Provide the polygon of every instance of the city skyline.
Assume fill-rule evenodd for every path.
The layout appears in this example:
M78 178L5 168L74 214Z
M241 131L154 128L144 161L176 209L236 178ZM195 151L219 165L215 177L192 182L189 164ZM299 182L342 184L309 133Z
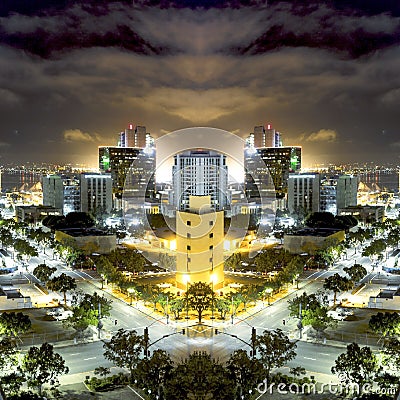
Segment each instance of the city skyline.
M0 162L63 162L96 164L96 146L115 144L119 133L131 123L144 126L157 138L168 132L194 126L209 126L233 132L244 139L258 125L270 123L283 134L285 146L303 145L305 167L320 162L398 162L399 134L397 111L400 84L398 76L400 29L400 6L389 0L379 2L351 1L344 8L339 1L320 2L246 1L230 2L179 1L148 4L142 1L75 2L44 0L30 4L20 1L6 1L0 6L1 36L0 113L1 117Z

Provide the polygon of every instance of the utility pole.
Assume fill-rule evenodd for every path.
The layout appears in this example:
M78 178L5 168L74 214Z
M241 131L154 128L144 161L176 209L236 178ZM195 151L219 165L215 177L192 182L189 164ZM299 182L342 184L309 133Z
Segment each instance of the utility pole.
M98 339L101 339L101 330L103 326L102 322L101 321L101 304L99 299L98 308L98 323L97 327L98 329Z
M145 327L144 330L144 336L143 334L144 340L144 357L147 358L148 356L149 338L148 327Z
M257 342L256 328L254 327L252 327L251 341L252 349L252 358L255 359L256 353L256 340Z

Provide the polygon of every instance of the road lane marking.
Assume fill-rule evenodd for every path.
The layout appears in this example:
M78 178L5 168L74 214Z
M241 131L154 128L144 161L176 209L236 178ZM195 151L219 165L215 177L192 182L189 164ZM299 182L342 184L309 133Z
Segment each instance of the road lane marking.
M73 353L69 355L74 356L81 354L79 353Z
M305 359L315 361L317 360L314 358L306 357L302 357Z
M96 359L96 357L88 357L90 358L85 358L84 361L86 361Z
M325 356L329 356L331 354L325 353L318 353Z

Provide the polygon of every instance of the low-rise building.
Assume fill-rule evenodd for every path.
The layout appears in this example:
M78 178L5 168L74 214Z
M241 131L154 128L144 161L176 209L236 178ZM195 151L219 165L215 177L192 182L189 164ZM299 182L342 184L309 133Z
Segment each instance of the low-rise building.
M303 253L314 254L316 251L325 249L331 246L341 242L345 239L345 231L343 230L332 228L303 228L289 234L284 234L284 243L283 248L293 254L299 254Z
M381 309L394 310L400 310L400 288L395 289L382 289L377 296L372 296L369 298L368 307L371 308Z
M40 221L45 217L49 215L62 215L63 213L61 208L57 208L50 206L46 206L42 205L36 206L33 205L27 206L20 205L15 207L15 217L18 222L24 222L31 223L35 224Z
M376 222L382 222L385 215L385 206L370 206L368 205L364 206L358 205L356 206L350 206L343 208L338 209L338 216L346 215L350 215L356 218L364 224L368 224Z
M117 240L115 234L111 234L103 230L92 228L63 228L55 231L55 239L62 243L67 243L73 246L87 254L97 253L102 254L107 254L116 249Z
M30 296L24 296L20 293L19 289L11 288L0 288L0 310L10 310L17 309L32 308L32 304Z

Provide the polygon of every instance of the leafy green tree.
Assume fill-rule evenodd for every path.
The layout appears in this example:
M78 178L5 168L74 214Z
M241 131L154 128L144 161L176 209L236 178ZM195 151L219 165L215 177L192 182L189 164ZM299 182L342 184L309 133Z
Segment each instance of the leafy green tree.
M159 258L159 265L166 270L173 270L176 264L176 258L165 253L160 253Z
M329 212L313 212L313 213L309 215L305 222L305 225L309 227L318 228L325 228L334 227L335 225L335 218L333 214Z
M400 372L400 339L398 338L392 337L385 341L383 346L382 353L384 357L384 362L385 364L390 366L394 371Z
M259 383L263 381L264 377L264 370L263 365L259 360L249 357L246 351L241 349L235 351L230 357L227 363L227 368L230 373L231 378L236 384L238 391L236 394L238 399L252 399L252 394L251 394Z
M185 300L182 298L173 298L170 302L169 304L170 310L174 313L174 317L177 321L180 317L180 312L182 312L185 307Z
M78 333L81 333L90 326L97 326L100 319L105 317L110 316L111 306L112 301L94 292L93 295L80 293L73 296L72 309L73 314L64 321L64 325L73 327Z
M94 219L89 213L83 212L71 212L65 216L65 222L69 227L88 228L95 226L96 221Z
M239 288L237 292L240 297L242 304L243 302L244 310L245 310L248 303L258 300L260 289L257 285L244 285Z
M142 359L139 361L135 371L135 380L138 386L145 389L150 395L148 396L152 399L165 399L164 388L165 382L168 380L173 369L173 363L170 357L165 351L159 349L154 351L151 357Z
M229 270L230 269L234 271L236 269L240 266L241 262L241 254L237 252L236 252L232 254L225 260L224 264L225 268Z
M31 327L31 321L28 315L26 315L21 312L3 312L0 316L0 334L8 336L18 336L19 334L27 332Z
M195 282L189 286L187 293L189 307L197 312L199 323L201 323L202 316L203 312L211 307L212 303L213 295L213 291L210 285L203 282Z
M382 253L386 250L387 246L385 240L383 239L377 239L373 241L366 247L365 247L362 253L362 256L370 257L371 261L372 260L376 257L378 258L376 259L382 259L383 257Z
M5 391L8 393L19 390L22 384L12 371L18 363L18 357L19 353L16 346L15 341L11 340L11 339L7 337L0 340L0 396L5 399L6 398ZM15 385L10 385L14 380L14 382L18 381L19 384L15 387Z
M50 277L57 269L58 268L48 266L44 263L37 265L33 271L33 275L37 277L41 282L47 282L50 278Z
M369 328L374 332L379 334L384 337L396 335L400 335L400 315L395 312L379 312L376 314L371 316L369 323Z
M369 346L361 347L356 343L352 343L347 346L346 353L341 353L335 361L335 365L331 369L332 373L337 374L346 385L353 383L358 384L360 388L365 384L372 382L379 368L379 362Z
M69 291L76 289L77 285L75 279L69 276L64 273L62 273L62 274L53 278L47 282L47 288L53 291L57 291L63 293L64 299L64 305L66 305L66 293Z
M18 369L23 374L27 381L28 387L35 388L37 389L39 395L41 396L42 392L42 386L48 382L53 387L58 386L58 376L69 372L69 368L65 364L65 360L57 353L55 353L52 345L48 343L44 343L39 347L30 347L26 355L24 356Z
M346 277L341 276L337 273L335 273L335 274L325 279L325 281L323 285L323 288L334 293L334 305L336 304L337 294L346 291L350 290L353 286L351 281Z
M37 257L38 255L37 249L31 245L29 243L27 240L18 238L14 241L13 245L14 249L17 253L17 259L21 261L25 261L27 262L29 261L31 257Z
M175 367L165 385L165 399L196 400L230 400L234 399L235 393L234 381L230 378L229 373L222 364L215 360L206 352L194 352L185 360L180 363Z
M230 308L231 302L228 298L224 297L220 297L215 299L215 306L216 310L220 313L220 317L223 321L225 319L226 315Z
M104 353L104 357L115 364L117 366L121 368L127 368L130 372L131 379L133 379L135 375L135 371L140 361L140 354L145 348L145 343L143 335L138 335L135 330L129 331L119 329L116 334L114 334L109 342L104 343L103 348L105 349Z
M159 286L155 285L151 285L149 284L142 286L138 286L138 290L140 293L141 297L146 304L148 302L153 304L154 311L155 309L156 311L158 301L159 301L162 290Z
M272 368L279 368L285 365L289 361L295 358L296 354L295 350L297 346L296 343L290 341L283 331L279 329L271 331L264 331L262 335L257 335L255 343L256 344L256 348L259 354L259 358L264 367L265 377L269 380Z
M367 270L360 264L355 263L353 266L349 267L344 267L343 270L348 274L350 278L353 282L357 282L359 281L367 275Z
M328 315L328 308L322 305L314 309L306 309L301 313L303 313L302 322L303 326L310 325L313 329L317 331L319 337L326 328L335 326L338 323L332 317Z

